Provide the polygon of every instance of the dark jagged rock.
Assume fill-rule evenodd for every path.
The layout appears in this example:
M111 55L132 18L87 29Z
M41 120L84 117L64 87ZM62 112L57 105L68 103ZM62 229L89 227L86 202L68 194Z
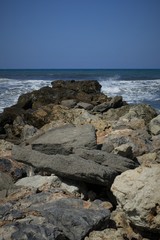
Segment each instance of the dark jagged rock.
M29 93L24 94L19 97L17 103L13 106L5 109L3 113L0 116L0 134L6 134L6 137L12 139L16 137L20 137L21 131L18 131L18 136L14 128L13 123L16 118L19 117L23 120L23 125L27 124L32 125L37 128L41 128L44 124L48 123L46 117L46 116L52 113L42 113L42 117L39 119L39 111L37 114L37 110L40 111L42 106L46 106L50 104L54 104L54 105L63 103L63 101L68 100L73 101L69 105L74 107L73 98L76 103L83 102L87 104L91 104L90 106L99 104L112 100L104 94L100 92L102 86L96 80L72 81L61 81L59 80L52 82L52 87L44 87L38 90L33 91ZM4 127L8 124L7 128ZM82 109L83 107L82 103L81 105Z
M8 174L9 175L15 180L17 180L25 176L27 176L27 172L29 171L28 166L25 165L21 163L19 163L13 160L8 158L3 158L5 157L1 158L0 156L0 171L1 171Z
M80 91L84 92L88 94L95 93L100 93L101 87L101 86L98 81L94 80L86 80L80 81L70 80L66 81L62 80L56 80L51 83L53 88L58 89L66 88L72 90L77 91L75 92L80 92Z
M13 240L22 239L32 240L30 239L45 240L51 239L56 240L82 240L88 233L94 229L100 230L100 229L108 226L109 222L110 215L110 211L108 210L100 204L95 202L94 204L78 199L74 198L69 195L63 194L60 189L50 189L46 192L36 192L30 189L23 187L23 190L18 190L1 203L0 212L0 222L1 226L0 231L0 236L3 236L3 239L9 239Z

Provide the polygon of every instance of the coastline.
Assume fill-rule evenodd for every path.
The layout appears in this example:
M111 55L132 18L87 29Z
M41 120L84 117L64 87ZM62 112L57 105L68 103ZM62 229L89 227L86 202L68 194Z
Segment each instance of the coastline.
M129 239L147 240L159 240L160 235L159 216L159 207L160 195L158 190L160 175L160 118L155 109L146 104L127 104L121 96L108 97L101 92L101 86L98 81L59 81L52 81L52 87L44 87L38 90L21 95L16 105L6 108L0 116L0 137L1 161L0 176L2 184L0 184L0 199L2 211L0 234L5 238L15 236L20 240L24 235L29 240L28 231L39 239L42 237L38 234L49 232L49 236L45 235L46 240L53 235L63 239L78 240L93 240L99 235L102 239L106 237L121 239L125 236ZM151 213L154 207L155 212Z

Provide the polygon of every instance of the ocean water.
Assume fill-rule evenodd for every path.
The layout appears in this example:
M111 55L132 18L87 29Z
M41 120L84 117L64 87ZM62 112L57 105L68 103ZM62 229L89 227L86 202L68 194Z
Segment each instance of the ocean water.
M17 102L19 96L24 93L39 89L44 86L51 86L51 82L55 80L98 80L102 87L102 91L108 96L112 96L121 95L125 101L131 104L138 103L146 103L158 110L160 110L160 69L139 69L135 70L123 69L95 69L89 70L73 69L61 69L55 70L48 69L50 70L0 70L0 112L2 112L5 107L9 107Z

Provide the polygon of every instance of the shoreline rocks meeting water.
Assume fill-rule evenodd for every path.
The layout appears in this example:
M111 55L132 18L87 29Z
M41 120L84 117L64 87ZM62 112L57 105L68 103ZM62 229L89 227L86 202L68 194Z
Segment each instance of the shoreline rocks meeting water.
M160 182L160 115L151 106L144 104L129 105L119 96L110 98L101 92L101 86L96 80L70 81L57 80L53 82L51 87L44 87L40 89L20 96L15 105L5 109L0 115L0 239L4 240L33 239L45 240L49 239L64 240L160 240L160 194L159 190Z

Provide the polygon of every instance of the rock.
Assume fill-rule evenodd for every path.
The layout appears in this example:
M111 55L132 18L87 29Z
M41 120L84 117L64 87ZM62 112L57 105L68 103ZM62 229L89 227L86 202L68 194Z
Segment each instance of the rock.
M160 134L158 135L153 135L151 139L152 141L152 143L153 151L158 152L160 149Z
M133 169L139 165L138 162L136 162L127 158L119 156L115 154L111 153L106 153L105 151L97 150L78 149L77 149L75 149L74 152L77 155L87 160L87 161L90 160L94 161L96 163L100 164L104 166L108 166L112 168L118 172L119 174L129 169Z
M32 238L37 239L62 239L79 240L83 239L88 233L94 229L98 230L104 227L108 226L110 215L110 211L105 208L98 202L93 204L76 198L71 197L71 195L64 194L58 189L51 189L44 192L34 191L30 189L25 189L24 186L22 190L18 189L15 193L10 195L1 203L0 210L0 222L1 226L0 231L0 236L3 236L4 239L26 239L31 240Z
M106 111L111 108L111 106L110 102L105 102L103 103L102 103L98 105L93 108L93 112L98 112L102 113Z
M118 108L124 105L125 105L123 101L122 96L116 96L112 98L110 102L112 108Z
M62 155L58 154L54 155L48 155L31 149L31 147L24 147L14 146L12 153L14 159L25 163L34 166L37 170L40 169L46 170L50 173L53 173L60 177L78 180L94 184L98 184L107 186L109 188L113 181L115 176L128 169L133 168L137 166L132 160L115 155L112 154L108 156L105 152L88 152L88 159L85 157L86 155L85 151L83 152L84 156L79 153L78 154Z
M13 187L13 179L7 174L0 171L0 191L5 190L3 189L7 190Z
M149 124L149 128L152 134L156 135L160 134L160 115L158 115L158 116L152 119Z
M156 232L160 234L160 192L156 190L160 187L160 164L154 164L149 167L145 166L141 166L133 170L129 170L116 177L111 189L117 200L120 206L125 213L128 219L132 224L140 229L151 232Z
M124 157L126 157L130 159L134 159L133 152L132 151L132 147L128 144L123 144L119 146L113 149L115 150L113 152L116 154L118 154Z
M141 156L137 157L138 162L142 165L143 163L143 165L147 165L150 166L150 164L158 163L156 161L157 157L157 153L155 152L151 153L144 154Z
M21 138L22 140L26 140L30 138L35 135L38 131L38 129L30 125L25 125L22 130L21 133Z
M23 186L28 187L41 188L46 185L50 187L52 186L57 187L58 187L62 184L61 183L60 179L56 176L55 175L49 176L44 176L36 175L34 176L26 177L19 180L14 184L17 186Z
M1 141L0 139L0 156L3 157L9 156L10 157L11 156L11 152L13 145L13 144L9 142L2 139Z
M95 130L93 126L89 124L85 124L85 125L76 127L72 125L66 125L59 128L55 128L48 131L43 134L32 141L32 139L28 141L32 144L32 149L48 154L62 154L66 155L72 152L72 149L77 148L85 148L92 149L96 148L96 137Z
M152 119L157 116L157 114L156 110L149 105L145 104L137 104L135 105L131 105L129 111L130 112L127 112L124 116L123 114L123 118L130 120L135 118L142 119L144 120L146 125L152 120L150 119Z
M43 205L41 203L39 206L40 211L45 218L49 220L52 224L58 226L58 228L62 230L64 234L69 238L67 239L79 240L83 239L87 234L89 232L93 229L100 228L104 226L106 226L109 221L110 213L107 209L102 208L96 210L91 208L86 210L83 206L83 201L78 199L73 199L69 198L71 199L61 199L57 201L53 204L52 205L48 204ZM36 207L32 206L29 208L32 210L37 210L39 209L35 206Z
M70 109L71 108L75 107L77 103L77 100L75 99L70 99L68 100L63 100L61 101L61 105L66 107Z
M80 81L70 80L66 81L60 80L56 80L51 83L52 84L52 88L57 89L63 89L61 88L73 90L77 92L81 91L89 94L92 93L100 93L101 87L101 86L98 81L94 80L86 80Z
M64 234L56 227L49 223L46 224L45 219L45 218L36 217L32 220L33 219L29 219L34 223L30 223L29 220L25 222L19 222L13 223L9 225L3 226L0 231L0 235L4 238L2 239L8 239L12 240L21 239L29 240L33 239L42 240L66 240L69 238L66 238Z
M1 157L0 160L0 171L4 172L5 174L6 172L8 176L9 174L11 178L15 181L23 177L27 176L27 174L29 170L30 167L23 164L15 161L9 158Z
M122 144L124 147L124 144L131 148L131 150L133 154L132 158L142 155L151 151L152 150L152 146L151 137L146 130L139 130L125 129L125 128L123 129L115 130L110 133L105 137L104 142L105 146L103 147L102 145L102 150L108 149L111 145L115 148L113 149L119 148ZM117 151L115 150L113 150L113 151Z
M156 110L151 107L150 105L144 104L137 104L135 105L125 105L119 108L113 109L113 108L108 110L108 111L103 114L103 119L104 119L112 125L113 124L118 124L119 121L123 121L125 126L126 122L128 124L132 123L132 127L133 126L138 126L135 121L144 120L144 124L142 121L141 126L148 125L151 120L157 116L157 114ZM135 127L133 127L134 130Z
M86 110L90 110L93 109L93 105L88 103L83 102L79 102L78 104L77 102L76 108L82 108Z
M53 173L61 177L78 180L83 181L90 183L103 185L110 186L118 172L110 167L100 166L102 165L98 164L91 160L86 160L82 158L75 154L71 154L67 156L58 154L54 155L48 155L32 150L29 148L24 148L16 146L15 145L12 151L13 158L17 160L33 166L37 169L41 169L45 170L46 169L49 173Z

